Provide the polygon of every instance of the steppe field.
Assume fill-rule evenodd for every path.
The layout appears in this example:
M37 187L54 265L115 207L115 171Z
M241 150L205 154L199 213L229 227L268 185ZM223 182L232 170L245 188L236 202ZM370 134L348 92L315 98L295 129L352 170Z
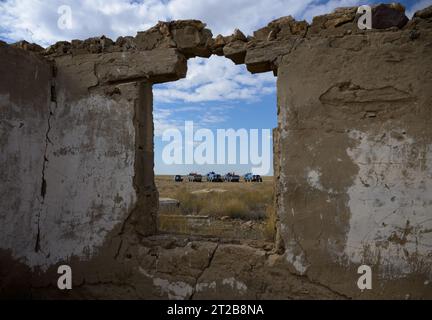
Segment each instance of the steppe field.
M230 238L236 238L271 241L274 236L275 224L273 210L273 177L263 177L263 183L250 182L246 183L242 177L241 182L206 182L204 177L202 183L185 181L181 182L174 182L174 176L156 176L155 180L160 199L167 198L179 200L179 206L174 208L161 205L159 213L159 227L161 231L173 232L189 234L197 234Z

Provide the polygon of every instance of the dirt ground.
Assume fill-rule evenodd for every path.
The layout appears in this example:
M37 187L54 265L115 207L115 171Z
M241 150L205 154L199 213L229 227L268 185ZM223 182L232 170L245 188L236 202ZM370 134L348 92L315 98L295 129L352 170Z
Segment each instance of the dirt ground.
M161 231L185 234L213 236L225 238L260 240L273 241L275 225L273 211L273 177L263 177L263 183L247 183L243 181L236 183L223 182L215 183L204 181L200 183L187 181L175 182L173 176L156 176L156 182L160 198L168 198L178 200L180 206L168 207L161 205L159 212L159 227Z

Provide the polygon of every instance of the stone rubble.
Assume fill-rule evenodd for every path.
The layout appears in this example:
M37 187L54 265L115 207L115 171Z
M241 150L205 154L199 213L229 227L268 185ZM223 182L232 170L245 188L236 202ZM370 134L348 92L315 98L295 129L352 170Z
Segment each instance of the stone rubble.
M120 37L114 41L104 36L91 38L84 40L60 41L45 49L35 44L30 44L24 41L14 44L22 49L41 53L49 58L53 58L65 55L93 54L123 52L134 52L150 51L158 49L175 49L187 59L195 57L209 57L213 55L224 56L230 59L236 64L246 64L250 72L255 73L273 71L277 73L277 58L288 53L291 47L296 45L302 39L314 37L330 37L354 34L359 34L363 32L357 28L357 7L345 7L335 9L333 13L314 17L311 25L304 21L297 21L290 16L282 17L271 22L266 26L254 32L252 36L245 36L238 28L229 36L218 35L214 38L211 32L202 21L194 20L183 20L168 22L160 22L155 26L146 31L139 31L135 37L128 36ZM379 32L383 29L411 29L420 23L430 25L432 7L426 8L415 13L411 22L405 15L405 7L398 3L374 5L372 9L374 29L368 32ZM293 46L284 44L285 40Z

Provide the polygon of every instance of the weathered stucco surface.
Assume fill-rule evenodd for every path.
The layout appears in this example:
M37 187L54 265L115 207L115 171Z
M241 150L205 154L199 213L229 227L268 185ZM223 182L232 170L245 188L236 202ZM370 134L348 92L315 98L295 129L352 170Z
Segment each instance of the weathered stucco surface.
M9 47L1 47L0 54L0 59L2 67L2 75L0 79L0 106L1 110L0 137L0 164L1 168L0 173L1 180L0 189L0 249L10 250L15 257L29 263L32 258L28 255L33 253L36 245L38 234L37 228L38 220L42 210L42 198L41 193L45 151L47 146L46 136L49 129L49 114L51 106L51 85L52 73L50 64L40 58L21 50Z
M311 25L286 17L275 20L249 37L237 30L230 36L213 36L203 23L195 20L164 22L134 37L120 37L115 42L105 37L58 43L46 49L22 41L11 46L0 42L1 155L0 270L0 296L44 298L100 298L193 299L216 298L260 299L337 298L432 298L432 216L432 133L431 129L432 33L432 6L417 13L409 22L401 5L374 6L374 30L362 31L357 28L356 8L341 8L331 14L316 17ZM185 78L188 59L196 56L207 57L213 54L223 55L254 73L272 71L278 78L278 127L274 131L274 151L277 234L274 246L257 241L157 235L158 194L154 184L152 94L152 84ZM74 287L72 291L62 292L57 289L57 267L60 263L72 266ZM363 263L373 268L373 290L359 291L357 269Z
M432 156L431 150L432 136L430 129L432 95L430 89L432 74L431 30L422 30L418 38L411 40L412 29L401 32L369 33L341 38L308 39L301 42L279 64L278 79L280 138L280 170L279 185L281 189L279 207L282 236L285 242L287 259L297 271L351 296L360 296L355 280L357 268L364 263L373 266L375 284L380 284L372 295L394 296L400 298L430 296L431 290L428 284L432 276L431 190Z

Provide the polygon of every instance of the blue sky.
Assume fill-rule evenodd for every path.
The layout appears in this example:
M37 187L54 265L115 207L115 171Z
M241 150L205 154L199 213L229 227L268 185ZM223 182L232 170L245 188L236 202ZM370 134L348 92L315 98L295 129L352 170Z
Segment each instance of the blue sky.
M244 65L236 66L230 60L215 56L208 59L196 58L189 61L189 69L187 78L176 82L154 86L154 113L156 130L155 135L155 171L159 174L185 174L192 171L203 173L214 170L220 172L229 172L233 171L243 173L251 171L251 165L203 165L199 166L183 165L165 165L162 159L162 150L168 144L162 141L161 135L165 129L175 127L183 129L185 121L193 121L196 128L208 128L216 135L216 129L260 129L272 129L277 126L276 87L276 78L270 73L255 75L248 74ZM272 153L270 152L270 161L272 164ZM263 138L260 133L259 138Z
M265 25L272 20L284 16L291 15L298 20L305 19L310 22L313 16L331 12L336 7L378 3L383 1L333 0L325 1L307 0L303 1L291 0L147 0L140 1L116 0L0 0L0 40L11 42L24 40L37 43L45 47L61 40L84 39L90 37L104 35L114 39L121 35L136 35L137 31L146 30L160 21L191 18L199 19L208 24L214 35L220 34L230 35L236 27L248 34ZM244 66L237 66L227 59L219 57L213 57L209 59L192 59L188 61L189 68L187 78L173 83L154 86L155 150L155 170L157 174L186 174L191 171L197 171L203 173L213 170L223 173L230 171L242 173L250 171L250 165L226 165L182 166L164 165L162 158L162 150L167 144L160 139L163 131L169 128L183 128L185 120L193 121L198 128L219 129L271 129L277 126L276 111L276 80L271 73L255 75L248 74ZM68 5L72 8L73 25L71 29L61 30L57 25L59 15L57 11L61 5ZM409 18L416 11L432 4L432 0L407 0L399 2L405 5Z

